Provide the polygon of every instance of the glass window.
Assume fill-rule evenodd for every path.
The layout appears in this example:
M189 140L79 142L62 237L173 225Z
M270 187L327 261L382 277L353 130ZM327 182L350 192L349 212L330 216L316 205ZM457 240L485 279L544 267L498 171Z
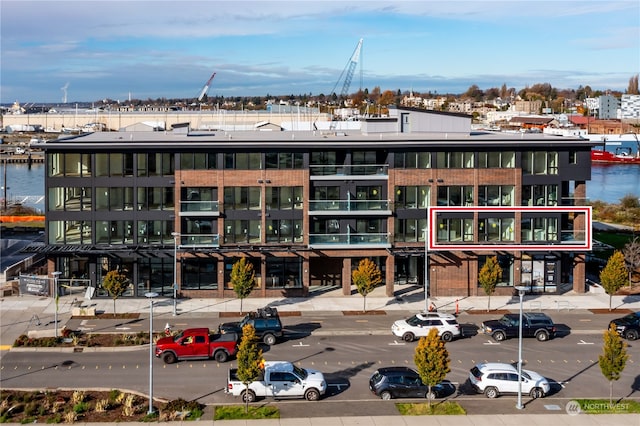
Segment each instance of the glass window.
M498 152L479 152L479 162L478 166L481 168L515 168L515 151L500 151Z
M224 221L224 237L225 243L257 243L261 242L261 224L260 220L235 220L229 219Z
M474 152L439 152L436 154L437 158L437 168L474 168Z
M524 174L541 175L556 175L558 172L558 152L533 151L523 152L522 159L522 165Z
M217 277L217 263L215 259L211 258L187 258L183 257L180 262L182 283L181 281L181 288L188 290L213 290L218 288Z
M540 217L536 218L523 218L521 222L521 233L523 241L543 242L550 241L558 241L558 219L554 217Z
M290 288L302 288L302 260L298 258L280 257L270 257L272 256L266 258L266 288L275 288L279 287Z
M473 186L440 186L437 189L438 193L437 206L464 206L473 205Z
M514 218L481 218L478 222L478 235L479 241L499 242L504 241L510 242L514 241Z
M281 220L271 220L267 221L267 227L266 238L267 242L283 243L302 242L302 220L286 219Z
M224 202L227 209L236 210L261 210L261 187L226 187L224 190Z
M510 185L505 185L503 186L481 186L478 188L479 192L478 199L478 205L483 206L512 206L513 202L515 187Z

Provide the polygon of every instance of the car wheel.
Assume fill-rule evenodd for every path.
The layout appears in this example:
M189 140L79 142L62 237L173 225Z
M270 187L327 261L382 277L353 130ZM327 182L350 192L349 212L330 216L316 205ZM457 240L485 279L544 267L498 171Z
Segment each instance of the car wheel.
M547 341L549 338L549 336L547 332L545 331L538 331L535 336L538 341Z
M177 358L175 354L171 352L168 352L163 355L163 361L167 364L171 364L176 362L177 360Z
M308 389L305 393L305 399L309 401L316 401L320 399L320 394L318 390L314 388L310 388L312 389Z
M275 344L276 342L276 338L274 335L270 334L266 334L263 338L263 341L266 345L271 346Z
M632 341L635 340L637 340L639 336L639 334L637 330L627 330L625 334L625 338Z
M384 400L388 400L392 399L392 397L391 393L387 391L383 391L380 395L381 399Z
M493 399L498 397L500 395L499 394L498 390L494 387L492 387L490 386L485 389L484 393L487 398Z
M442 341L447 342L449 342L453 340L453 334L449 332L444 332L441 337Z
M437 398L437 394L433 391L429 391L431 392L426 392L425 397L425 398L429 400L433 400Z
M242 391L241 396L243 402L250 403L254 402L256 398L256 396L254 392L250 390L248 391L244 390L246 391Z
M531 388L530 394L531 398L535 399L540 398L542 398L544 395L543 389L536 387L532 389Z
M407 342L412 342L415 338L414 334L409 332L407 332L403 334L402 339Z
M219 350L214 354L214 358L217 362L222 363L226 362L228 358L228 357L227 353L223 350Z
M493 338L497 341L503 341L507 338L506 337L505 333L501 331L498 331L493 334Z

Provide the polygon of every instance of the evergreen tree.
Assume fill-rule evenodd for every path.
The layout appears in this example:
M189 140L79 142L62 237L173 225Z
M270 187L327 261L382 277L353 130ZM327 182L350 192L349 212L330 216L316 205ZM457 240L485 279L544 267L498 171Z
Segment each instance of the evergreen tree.
M609 382L610 390L610 404L612 404L612 393L613 381L619 380L622 372L624 369L629 356L626 349L628 345L623 340L616 330L615 325L611 325L609 329L604 333L603 338L604 342L603 349L603 354L599 355L598 362L601 369L602 373Z
M431 407L431 400L434 395L431 390L431 388L444 380L450 371L450 360L448 351L445 346L445 342L438 336L438 330L432 327L427 336L420 338L414 354L414 361L419 375L422 381L427 387L427 396L429 407Z
M114 315L116 312L116 300L126 292L130 285L128 277L117 270L112 270L107 273L103 281L102 286L108 293L112 297L114 306Z
M255 272L252 264L247 262L245 256L233 264L230 282L236 295L240 300L240 310L242 313L242 305L243 299L249 296L254 289L256 284L255 279Z
M624 255L617 249L608 260L606 265L600 273L600 281L605 291L609 296L609 310L612 311L612 297L626 282L628 278L628 272L625 263Z
M255 328L250 324L246 324L242 330L242 336L236 356L237 364L237 377L245 386L245 394L244 399L246 404L245 409L248 413L248 403L250 398L247 397L249 390L249 384L258 379L263 372L263 363L264 363L262 350L259 348L255 332Z
M487 313L490 311L490 295L494 292L498 282L502 276L503 272L497 260L497 256L493 256L488 258L479 273L478 281L484 290L488 297Z
M360 261L357 269L352 271L352 282L356 287L359 294L363 296L363 311L366 312L366 296L373 291L376 287L382 283L382 277L381 272L377 265L372 261L366 258Z

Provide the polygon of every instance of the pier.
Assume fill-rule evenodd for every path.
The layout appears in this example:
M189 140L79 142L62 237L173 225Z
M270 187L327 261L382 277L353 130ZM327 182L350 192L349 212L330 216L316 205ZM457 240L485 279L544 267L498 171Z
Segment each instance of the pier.
M32 152L27 154L10 154L4 153L0 154L0 163L13 164L17 164L21 163L26 164L40 164L44 163L44 152Z

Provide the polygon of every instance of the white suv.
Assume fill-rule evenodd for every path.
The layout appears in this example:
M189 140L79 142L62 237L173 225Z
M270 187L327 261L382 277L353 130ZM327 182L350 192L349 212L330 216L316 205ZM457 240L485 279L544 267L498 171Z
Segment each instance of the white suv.
M461 335L460 327L455 316L451 314L433 312L425 314L421 313L413 316L405 320L397 320L392 326L391 330L394 335L400 337L407 342L411 342L417 338L426 336L432 328L437 328L438 333L442 340L448 342Z
M481 363L473 367L470 371L469 379L471 384L477 392L482 393L489 398L495 398L502 394L508 394L518 393L518 373L517 368L510 364L504 363ZM535 372L522 369L522 394L528 394L533 398L540 398L545 396L550 390L550 384L546 378Z

